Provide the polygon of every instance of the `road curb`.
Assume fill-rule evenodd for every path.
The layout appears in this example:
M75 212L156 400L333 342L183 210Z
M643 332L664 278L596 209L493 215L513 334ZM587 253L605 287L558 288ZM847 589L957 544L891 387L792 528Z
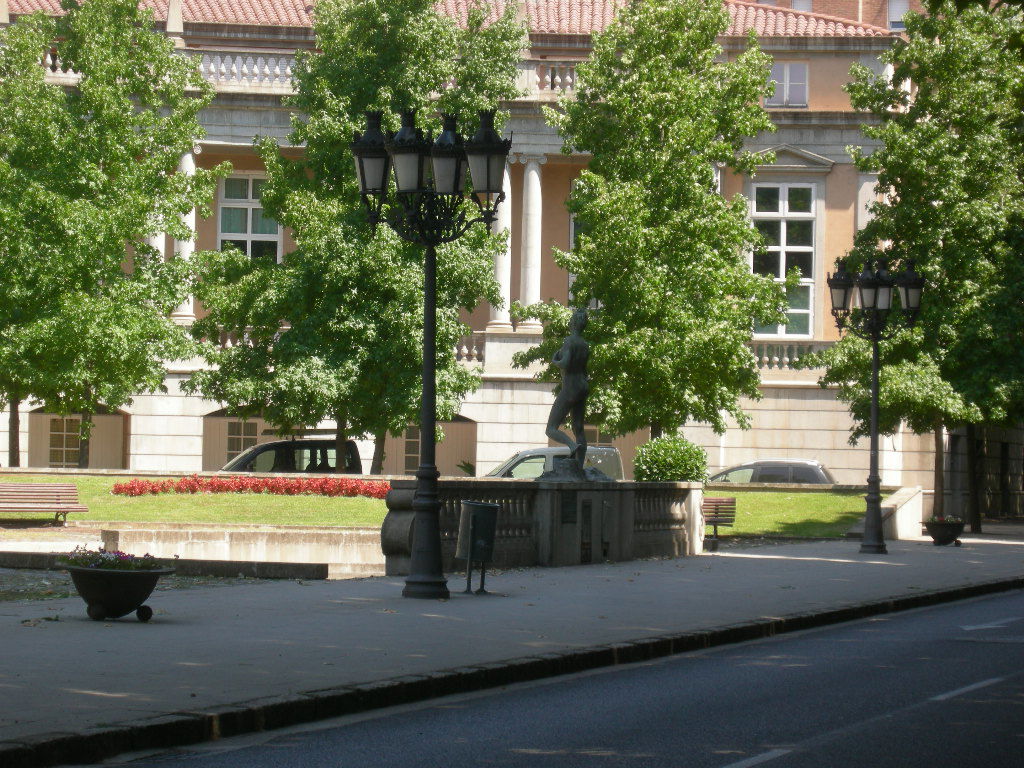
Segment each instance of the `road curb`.
M424 675L413 675L258 699L130 721L76 732L54 732L0 743L0 764L7 768L43 768L51 765L96 763L121 753L153 749L164 749L422 701L613 666L758 639L880 615L1024 588L1024 576L810 612L772 617L707 629L447 669Z

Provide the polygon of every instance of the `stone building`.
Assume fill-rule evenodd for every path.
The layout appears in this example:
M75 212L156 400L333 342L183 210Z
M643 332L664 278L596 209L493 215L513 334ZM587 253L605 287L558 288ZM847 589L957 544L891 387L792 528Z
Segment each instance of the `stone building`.
M775 94L765 102L778 131L750 141L752 150L775 150L776 163L760 167L754 178L723 177L723 194L744 193L750 201L750 215L772 243L766 256L751 267L780 278L795 264L805 277L791 294L787 325L756 329L750 343L762 375L762 400L745 404L754 421L751 430L730 429L721 437L696 424L685 433L707 448L712 469L756 458L791 457L820 459L842 483L864 483L868 461L866 441L849 445L850 417L844 405L816 383L817 373L792 367L800 357L837 339L824 278L836 259L846 254L873 195L873 178L855 170L845 147L865 143L859 128L867 117L853 111L842 87L856 61L880 71L879 57L899 33L909 0L779 0L773 4L725 0L732 22L721 41L728 56L740 50L751 28L774 61ZM307 0L147 0L161 28L214 86L217 98L201 117L207 135L194 152L181 158L182 171L230 160L235 171L218 189L211 217L195 219L195 242L157 242L170 258L232 242L253 257L282 257L293 246L288 232L260 213L261 164L251 145L254 135L268 135L286 143L290 116L281 99L293 89L290 75L297 51L315 48ZM574 223L563 205L573 181L588 161L585 155L562 155L560 138L543 120L540 107L575 89L576 64L588 56L592 34L606 28L618 6L615 0L528 0L516 4L530 31L530 46L519 65L519 84L525 95L509 105L514 140L506 177L508 197L497 226L510 231L509 248L493 264L505 301L567 300L570 277L551 260L551 249L571 247ZM483 385L467 399L438 451L441 473L461 474L458 465L468 461L482 475L516 450L544 444L544 426L552 398L550 387L510 364L512 353L537 343L539 328L529 323L512 324L507 309L482 306L466 318L473 331L456 350L461 362L482 367ZM249 444L273 438L261 420L242 422L225 414L222 404L183 394L179 386L196 363L169 364L164 394L140 394L126 411L98 416L91 458L93 467L190 471L217 469ZM22 466L57 467L76 465L76 421L40 412L25 406ZM933 437L901 433L883 440L883 483L931 487ZM988 450L1006 507L1020 510L1021 441L1007 431ZM417 430L388 440L385 472L396 475L416 466ZM0 0L0 25L35 10L59 13L58 0ZM954 501L963 496L962 438L949 436ZM638 433L614 440L630 470L634 448L648 437ZM467 0L439 0L440 11L464 19ZM185 325L203 310L192 301L177 309L176 318ZM6 417L0 419L0 446L5 446ZM491 0L496 14L507 0Z

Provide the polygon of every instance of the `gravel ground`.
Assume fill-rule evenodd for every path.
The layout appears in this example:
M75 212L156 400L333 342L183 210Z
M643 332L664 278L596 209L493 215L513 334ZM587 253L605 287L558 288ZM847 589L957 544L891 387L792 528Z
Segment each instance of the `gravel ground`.
M57 570L5 569L0 567L0 602L9 601L29 601L71 597L77 595L68 572ZM156 587L156 591L160 591L215 586L229 586L241 584L253 584L262 580L240 577L201 577L170 575L161 578Z
M0 602L40 600L71 597L77 594L67 572L59 570L0 569ZM240 577L201 577L172 575L161 578L156 587L157 591L216 586L229 586L255 583L263 580ZM49 528L30 530L0 530L0 550L4 539L21 539L38 538L67 540L69 550L85 536L87 538L93 532L80 530L74 531ZM720 539L719 551L793 543L795 539L768 537L726 537Z

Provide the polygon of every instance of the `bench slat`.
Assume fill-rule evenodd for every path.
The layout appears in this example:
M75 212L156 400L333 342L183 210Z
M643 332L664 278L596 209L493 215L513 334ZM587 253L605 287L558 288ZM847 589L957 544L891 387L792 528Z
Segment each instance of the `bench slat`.
M66 520L66 515L70 512L87 512L88 508L79 502L77 487L72 484L49 483L45 484L21 483L0 483L0 512L53 512L55 521Z

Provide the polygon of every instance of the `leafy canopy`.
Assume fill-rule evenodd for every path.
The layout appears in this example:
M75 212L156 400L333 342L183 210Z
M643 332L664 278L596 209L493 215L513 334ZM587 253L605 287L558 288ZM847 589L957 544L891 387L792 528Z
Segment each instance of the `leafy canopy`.
M891 433L903 419L917 432L968 422L1001 422L1024 415L1024 351L1020 342L1024 321L1024 262L1021 258L1024 229L1024 172L1018 103L1024 82L1024 56L1006 43L1022 32L1024 22L1019 11L969 8L958 14L948 2L933 16L907 15L907 39L897 41L882 59L894 68L891 81L857 65L848 88L854 107L874 114L880 122L862 128L866 136L880 144L873 152L854 147L854 161L862 171L877 173L880 198L872 207L873 219L857 236L850 259L854 266L879 258L889 259L890 269L904 268L912 259L927 281L918 325L881 345L881 430ZM822 384L838 384L857 421L856 434L866 434L869 403L870 350L867 344L849 336L811 362L828 366Z
M730 20L723 5L695 0L645 0L626 5L606 31L595 38L592 58L578 66L578 94L547 114L565 139L565 152L589 152L593 159L574 187L567 207L585 227L572 252L556 252L555 261L574 276L574 303L583 306L596 299L587 335L591 343L589 419L620 435L653 424L672 430L691 420L704 421L723 432L727 414L746 425L739 396L758 397L758 373L747 345L754 322L781 321L782 289L771 280L752 274L747 255L760 241L748 218L745 198L726 199L718 193L717 170L752 173L757 163L772 161L743 150L743 139L773 128L759 101L769 91L769 57L760 51L752 35L744 52L728 60L717 42ZM550 303L526 308L521 313L547 321L544 344L517 359L520 364L549 359L566 330L569 309Z
M182 239L194 236L181 222L182 214L209 201L219 170L185 176L175 172L180 158L203 134L197 116L213 94L189 59L175 54L173 44L153 28L153 15L130 0L92 0L81 5L65 0L62 17L27 16L0 32L0 208L0 278L6 289L0 296L0 389L17 397L30 394L54 411L95 413L101 402L114 409L130 402L133 393L162 386L165 360L186 354L186 337L167 317L189 292L186 274L179 262L167 262L146 241L153 234L165 232ZM66 75L65 83L48 81L41 63L44 52L53 53Z
M243 415L261 414L283 432L331 418L353 435L397 433L415 418L419 395L423 305L421 248L403 243L385 225L371 231L356 187L350 144L354 132L363 130L366 110L384 110L392 130L397 129L396 109L417 108L421 127L437 132L439 111L456 114L463 129L476 125L478 109L491 108L517 95L514 83L524 32L512 9L488 26L482 7L472 6L465 29L436 12L430 0L326 0L315 7L318 52L301 58L296 68L292 144L305 146L301 159L289 160L270 139L257 142L268 173L262 201L269 213L293 231L297 247L278 264L250 262L236 254L209 254L200 264L200 297L212 313L195 327L197 335L215 338L222 328L245 336L246 342L226 350L210 345L205 353L217 368L197 374L191 385ZM450 418L479 377L456 363L452 351L466 327L459 321L459 309L472 309L480 300L499 301L492 275L492 257L503 243L478 226L459 241L438 251L438 406L440 418Z

